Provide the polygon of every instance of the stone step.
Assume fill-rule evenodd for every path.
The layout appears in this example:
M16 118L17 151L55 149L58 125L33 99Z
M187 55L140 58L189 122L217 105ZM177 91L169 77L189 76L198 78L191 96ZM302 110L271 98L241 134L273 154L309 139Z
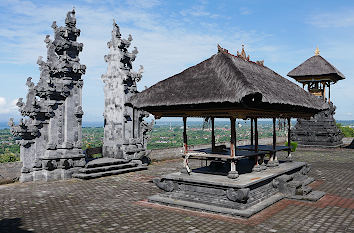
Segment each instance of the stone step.
M314 181L314 178L313 177L309 177L302 183L306 186Z
M115 175L130 172L142 170L146 170L148 168L145 166L138 166L136 167L126 168L117 170L105 171L106 172L88 173L90 174L83 173L79 173L73 174L72 178L86 179L84 180L98 178L106 176Z
M308 186L304 186L303 189L303 194L305 195L309 194L312 190L312 188Z
M92 173L103 172L108 171L122 169L133 167L139 166L138 165L137 163L133 163L129 162L131 163L120 164L116 165L102 166L87 168L81 168L79 171L79 173L87 173L85 174Z
M131 161L122 159L108 158L98 158L100 159L95 159L87 163L85 167L88 168L100 167L107 166L122 164L129 162Z

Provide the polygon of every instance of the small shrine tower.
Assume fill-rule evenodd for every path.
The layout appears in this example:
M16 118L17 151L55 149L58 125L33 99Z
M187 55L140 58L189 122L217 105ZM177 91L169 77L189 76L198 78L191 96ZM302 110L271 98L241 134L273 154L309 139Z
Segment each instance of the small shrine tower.
M340 80L345 79L344 75L339 71L332 65L321 56L318 48L316 48L315 55L308 59L300 65L288 73L288 76L293 78L297 81L303 84L304 90L306 86L308 91L316 96L323 98L324 101L330 102L330 85L334 84Z
M329 147L341 145L343 136L341 132L337 127L334 118L335 110L336 108L331 101L331 97L330 86L345 78L345 76L326 60L321 56L318 48L316 48L315 55L311 57L288 73L288 76L293 78L302 84L305 90L307 86L307 91L329 103L329 110L324 111L317 114L309 120L299 119L296 124L291 136L293 141L297 141L300 145L317 146L327 146Z

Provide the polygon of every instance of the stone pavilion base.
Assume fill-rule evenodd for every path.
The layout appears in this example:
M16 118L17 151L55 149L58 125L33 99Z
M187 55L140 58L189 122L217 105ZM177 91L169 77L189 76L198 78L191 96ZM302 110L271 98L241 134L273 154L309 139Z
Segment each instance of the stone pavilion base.
M190 175L182 172L173 173L154 179L154 183L160 188L166 191L166 193L154 195L148 198L149 203L150 202L196 210L225 214L234 216L249 217L282 199L287 198L311 201L316 201L322 197L326 193L318 191L314 191L307 185L315 180L307 176L310 169L307 163L301 162L280 162L279 166L272 168L268 168L259 172L247 172L247 165L253 162L246 159L238 163L245 169L237 169L241 175L236 179L231 179L227 178L227 165L219 166L218 172L214 164L194 170Z

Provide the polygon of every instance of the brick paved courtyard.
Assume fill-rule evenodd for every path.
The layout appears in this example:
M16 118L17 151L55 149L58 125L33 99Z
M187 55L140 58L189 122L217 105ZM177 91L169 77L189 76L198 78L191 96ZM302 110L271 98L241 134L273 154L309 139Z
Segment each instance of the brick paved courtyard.
M176 159L153 163L148 170L86 181L74 179L44 183L16 183L0 186L0 232L220 232L354 232L354 150L344 149L333 149L329 150L319 149L302 149L294 153L295 160L311 162L312 168L310 175L317 180L312 184L313 189L325 191L326 195L322 199L315 203L290 200L283 200L248 219L244 219L172 208L149 204L145 201L148 196L161 192L150 180L154 177L181 169L181 159ZM199 162L192 165L197 166Z

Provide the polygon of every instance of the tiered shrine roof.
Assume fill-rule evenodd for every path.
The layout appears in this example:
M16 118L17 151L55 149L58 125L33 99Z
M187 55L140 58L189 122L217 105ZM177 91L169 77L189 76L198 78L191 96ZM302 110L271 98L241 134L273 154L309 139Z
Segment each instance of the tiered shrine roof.
M287 74L290 77L294 78L296 81L303 82L310 80L323 81L331 81L335 83L340 80L345 79L345 76L337 69L325 59L321 56L320 56L318 48L317 48L314 56L309 58L301 64L292 70Z

